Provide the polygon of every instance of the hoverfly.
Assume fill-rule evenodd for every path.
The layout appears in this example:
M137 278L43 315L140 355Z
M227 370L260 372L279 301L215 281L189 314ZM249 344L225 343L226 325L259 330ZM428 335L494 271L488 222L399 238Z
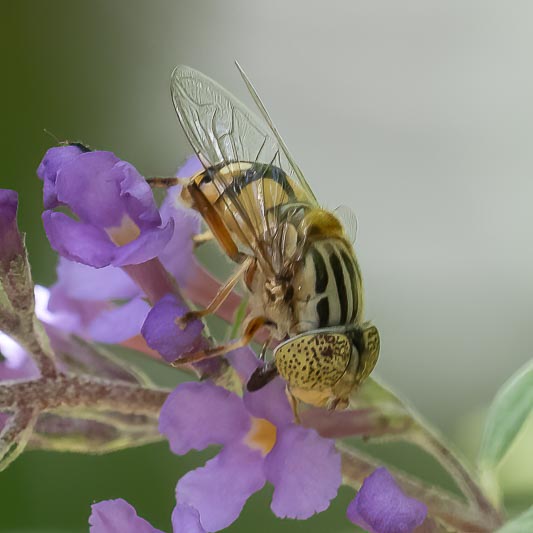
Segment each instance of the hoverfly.
M341 409L348 405L350 392L368 376L376 364L379 352L379 333L373 325L363 322L363 297L361 275L351 242L337 216L321 207L299 168L295 163L249 79L237 63L240 73L261 114L262 120L210 78L187 66L176 66L171 78L171 94L181 126L205 169L190 178L182 192L182 200L201 214L211 233L227 256L238 265L235 272L222 287L206 309L187 313L185 320L202 317L214 312L242 279L250 293L249 312L241 338L237 341L180 358L175 364L185 364L220 355L249 343L261 327L267 327L270 336L263 353L272 340L281 341L274 350L273 359L255 372L247 383L248 390L257 390L279 374L285 381L296 414L297 399L313 405Z

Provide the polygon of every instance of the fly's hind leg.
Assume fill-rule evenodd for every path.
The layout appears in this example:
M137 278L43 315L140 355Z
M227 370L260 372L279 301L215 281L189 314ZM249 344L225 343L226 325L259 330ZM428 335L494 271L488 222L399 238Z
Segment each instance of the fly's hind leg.
M207 230L203 232L195 235L194 235L192 239L193 239L194 246L197 247L214 239L215 238L211 230Z
M256 317L249 321L245 329L241 338L235 342L229 343L190 354L188 354L175 360L171 365L177 367L184 365L198 362L223 355L229 352L247 345L252 341L256 333L264 326L271 324L265 317Z
M294 418L294 422L297 424L301 424L301 421L299 413L299 400L294 396L290 390L289 386L287 385L285 389L286 395L292 410Z
M185 314L177 323L183 325L196 318L201 318L207 315L215 312L229 295L241 277L254 261L254 258L247 256L239 251L237 245L219 214L205 195L195 182L190 182L186 188L192 200L194 209L200 213L208 226L213 238L215 238L225 253L236 263L240 263L240 267L234 274L219 290L212 301L204 310L194 311Z

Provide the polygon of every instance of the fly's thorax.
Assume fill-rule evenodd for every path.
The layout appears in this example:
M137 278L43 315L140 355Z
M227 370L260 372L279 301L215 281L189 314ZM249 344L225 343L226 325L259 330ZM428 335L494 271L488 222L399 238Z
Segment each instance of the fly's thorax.
M337 217L331 212L320 208L316 208L307 212L299 225L299 231L306 241L311 242L315 240L330 239L342 239L346 237L344 229Z
M290 332L290 326L295 322L293 304L294 292L294 287L292 282L293 274L290 270L286 271L286 276L269 276L257 265L250 268L245 277L245 281L250 293L250 316L261 316L266 318L271 327L274 337L278 339L284 339Z
M294 307L295 323L293 327L293 333L299 333L314 329L358 323L362 320L363 312L363 296L361 275L353 249L347 241L335 238L318 240L309 244L295 274L293 282L294 290Z

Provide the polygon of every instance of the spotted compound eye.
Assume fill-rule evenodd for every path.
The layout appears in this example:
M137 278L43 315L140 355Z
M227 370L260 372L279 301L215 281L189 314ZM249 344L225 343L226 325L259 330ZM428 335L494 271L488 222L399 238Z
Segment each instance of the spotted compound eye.
M352 355L353 348L350 339L344 333L322 332L316 331L296 336L277 346L274 352L275 362L279 373L291 386L309 389L323 390L333 386L338 381L345 371Z
M357 371L357 382L361 383L370 375L376 364L378 359L380 348L380 339L378 330L375 326L369 325L361 332L361 342L362 346L360 352L361 353Z

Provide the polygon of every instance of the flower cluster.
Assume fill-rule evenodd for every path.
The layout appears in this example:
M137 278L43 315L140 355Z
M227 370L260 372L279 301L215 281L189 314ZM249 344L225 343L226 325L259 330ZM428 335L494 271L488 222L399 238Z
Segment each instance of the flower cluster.
M56 282L50 289L35 287L36 315L46 328L52 347L58 351L75 336L91 342L125 345L160 354L167 362L206 344L202 323L196 320L181 328L176 321L190 309L182 295L201 270L194 257L192 237L200 231L200 220L194 212L178 205L179 185L170 189L159 208L146 181L135 168L109 152L91 151L79 144L49 149L37 172L44 185L43 223L51 245L60 255ZM167 438L172 452L181 455L215 445L222 447L214 458L176 481L176 505L171 517L173 532L201 533L222 530L237 519L247 499L269 482L274 487L271 508L276 517L302 520L327 509L342 482L341 457L334 440L295 422L282 379L276 378L259 391L247 392L245 384L260 362L250 348L241 348L226 356L237 385L231 391L210 380L182 383L168 395L159 415L159 432ZM385 469L377 469L365 482L346 513L351 521L375 533L408 533L424 522L427 510L424 504L406 497ZM91 533L134 532L157 532L128 502L120 499L94 503L90 519ZM0 380L32 380L40 373L26 350L10 336L0 332ZM24 253L15 223L17 200L11 191L0 191L0 267L6 272L13 257ZM188 177L199 169L199 161L193 157L179 173ZM59 361L59 371L68 371Z
M156 204L149 185L134 167L108 152L90 151L77 145L53 148L48 151L38 169L38 175L44 182L44 205L43 222L50 244L61 256L57 268L58 282L51 288L50 309L69 313L72 318L72 332L87 339L110 344L124 343L138 336L150 310L147 298L154 303L172 289L159 275L163 267L180 287L185 287L195 267L192 236L199 232L200 220L193 211L182 208L178 203L179 185L170 189L160 208ZM181 172L193 173L198 167L198 161L192 158ZM63 212L66 207L72 212L72 218ZM193 324L192 329L198 333L199 324ZM54 211L61 206L63 211Z

